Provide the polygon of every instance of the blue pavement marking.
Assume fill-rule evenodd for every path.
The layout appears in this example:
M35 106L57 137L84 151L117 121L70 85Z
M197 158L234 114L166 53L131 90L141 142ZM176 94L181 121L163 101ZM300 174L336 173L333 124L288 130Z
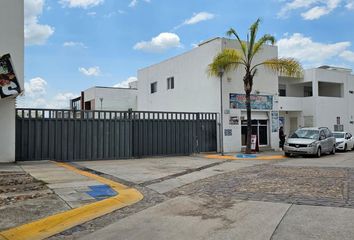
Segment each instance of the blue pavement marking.
M100 200L113 196L117 195L117 192L113 190L110 186L106 185L98 185L94 186L90 186L88 187L92 190L91 191L85 192L89 195L93 197L98 200Z
M239 158L255 158L258 156L254 154L237 154L236 157Z

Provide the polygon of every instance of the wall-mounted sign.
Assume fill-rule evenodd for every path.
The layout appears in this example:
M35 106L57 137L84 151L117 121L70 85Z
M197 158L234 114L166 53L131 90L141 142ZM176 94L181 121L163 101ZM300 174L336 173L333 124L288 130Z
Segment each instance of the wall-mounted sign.
M10 54L5 54L7 55L3 55L0 59L0 100L1 98L12 97L16 97L20 92L21 94L21 89L15 73L13 67Z
M275 111L273 111L271 112L272 126L272 132L278 132L279 124L279 113Z
M232 129L224 129L224 135L227 136L232 136Z
M273 108L273 96L267 95L251 95L251 109L264 110L272 110ZM246 109L246 95L244 94L235 94L231 93L230 96L230 108L235 109Z
M229 121L229 125L238 125L239 123L239 117L237 116L230 116Z

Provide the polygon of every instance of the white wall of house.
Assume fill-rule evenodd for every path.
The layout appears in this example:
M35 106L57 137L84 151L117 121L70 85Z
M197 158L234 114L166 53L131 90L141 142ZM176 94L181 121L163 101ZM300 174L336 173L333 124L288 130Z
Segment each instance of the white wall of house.
M121 88L99 87L94 87L84 91L84 102L91 101L91 110L101 110L101 102L100 98L102 98L102 110L122 111L126 111L131 108L133 110L137 110L137 89L131 88Z
M201 45L181 55L166 60L160 63L142 69L138 71L138 110L151 111L168 111L191 112L215 112L220 113L220 78L207 76L207 68L217 54L224 48L240 48L235 41L222 38L216 38ZM238 109L230 109L230 93L244 94L244 90L242 78L244 74L244 70L240 68L235 71L227 73L223 76L223 87L224 125L224 129L232 129L232 136L224 136L224 151L229 152L240 151L242 147L241 140L241 117L245 115L245 111ZM254 92L260 95L267 95L276 96L278 89L278 75L270 71L260 68L258 73L254 79ZM271 46L266 46L258 56L254 59L256 63L260 62L265 59L277 57L277 47ZM268 141L268 145L274 148L278 148L278 132L271 133L269 126ZM255 118L259 117L269 119L270 111L255 111L252 113ZM167 78L174 77L174 89L167 89ZM240 121L238 125L229 125L230 117L238 117ZM157 81L157 92L153 93L150 92L150 84ZM278 110L275 103L273 110Z
M1 31L0 38L0 56L1 56L10 52L17 77L22 89L23 89L24 69L24 6L23 0L0 0L0 27ZM15 98L10 99L0 99L0 162L11 162L15 161Z
M317 68L305 70L304 79L297 81L299 80L287 81L281 78L279 82L281 84L287 84L287 89L294 89L298 86L303 86L302 82L311 83L313 92L313 97L295 97L297 94L292 91L287 92L287 97L280 97L279 105L280 115L285 117L285 133L290 134L290 117L297 117L298 119L299 127L307 126L306 121L312 118L313 126L321 127L322 126L328 127L332 130L334 130L334 125L337 124L337 118L340 117L340 124L343 124L344 130L354 133L354 94L350 93L350 91L354 91L354 75L352 75L350 70L331 68L327 69Z
M178 56L166 60L162 62L140 70L138 72L138 110L151 111L174 111L197 112L219 112L220 107L219 86L219 82L217 78L208 76L206 72L208 64L210 64L214 56L221 51L221 46L222 39L217 39ZM174 89L167 90L167 78L174 77ZM157 81L157 92L150 94L150 84Z

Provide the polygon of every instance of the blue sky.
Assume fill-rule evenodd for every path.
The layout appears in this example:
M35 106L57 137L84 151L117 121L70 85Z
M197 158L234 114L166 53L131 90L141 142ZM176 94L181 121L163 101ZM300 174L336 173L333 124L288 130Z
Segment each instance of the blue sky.
M250 24L260 17L262 21L260 35L266 33L273 34L278 41L279 55L298 58L306 68L327 64L350 68L354 69L354 0L180 0L25 0L25 96L18 101L18 106L35 107L67 107L69 98L79 95L80 91L93 86L124 86L136 77L138 69L153 64L191 49L201 41L218 36L225 36L225 32L232 26L244 37Z

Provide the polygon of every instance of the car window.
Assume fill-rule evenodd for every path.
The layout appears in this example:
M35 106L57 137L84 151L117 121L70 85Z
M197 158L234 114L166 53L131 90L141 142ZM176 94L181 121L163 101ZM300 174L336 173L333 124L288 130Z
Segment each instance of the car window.
M344 136L345 138L344 133L340 133L336 132L338 133L333 133L334 137L337 138L344 138Z
M331 137L331 131L330 133L329 129L326 128L323 130L326 138Z
M318 140L319 135L319 131L317 130L298 129L289 137L292 138L301 138L310 139L314 139Z
M320 131L320 138L321 138L325 139L326 137L325 133L322 129L322 131Z

